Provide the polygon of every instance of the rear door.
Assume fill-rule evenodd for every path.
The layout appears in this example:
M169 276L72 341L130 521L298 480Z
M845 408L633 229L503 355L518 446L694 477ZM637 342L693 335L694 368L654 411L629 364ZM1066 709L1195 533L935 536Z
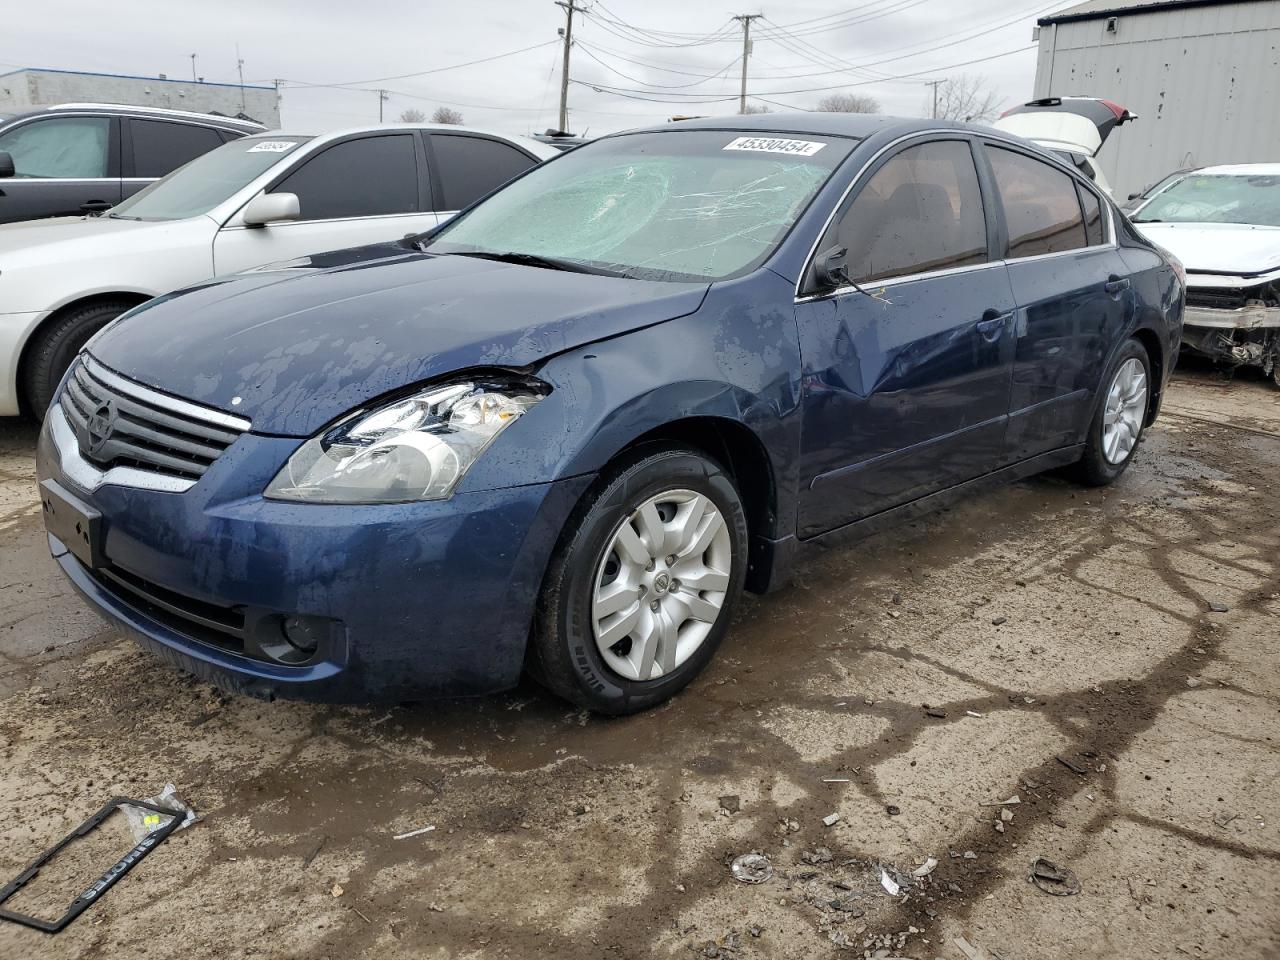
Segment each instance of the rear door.
M215 271L221 275L259 265L332 250L394 240L430 229L438 223L425 198L425 178L419 175L425 159L420 138L412 131L358 135L333 143L302 157L265 192L295 193L299 199L301 219L247 228L235 216L218 233L214 243Z
M1001 463L1009 401L1014 301L1006 270L995 255L995 222L983 200L988 188L980 179L970 138L952 135L914 142L879 160L838 213L815 249L819 252L845 247L852 285L800 297L797 308L803 366L803 413L799 533L808 538L996 469Z
M216 129L197 124L177 121L136 118L129 118L124 121L123 155L124 177L123 197L127 197L193 159L221 145L224 141Z
M433 132L428 136L431 165L434 208L442 222L541 161L509 143L495 138L474 134Z
M1091 187L1028 150L1003 142L986 141L984 151L998 200L1003 249L1016 304L1012 389L1007 439L1009 458L1019 460L1080 442L1091 414L1091 402L1110 348L1132 314L1134 304L1127 270L1114 243L1109 208Z
M81 215L111 207L121 200L120 157L120 124L117 118L101 116L46 116L20 122L0 133L0 151L11 154L16 170L16 177L0 179L0 223L58 216Z

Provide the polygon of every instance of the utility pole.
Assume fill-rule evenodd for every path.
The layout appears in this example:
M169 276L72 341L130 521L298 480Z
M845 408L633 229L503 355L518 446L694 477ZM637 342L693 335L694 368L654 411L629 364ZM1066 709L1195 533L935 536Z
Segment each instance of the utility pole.
M192 62L192 72L193 82L197 80L197 73L196 62L197 56L196 52L189 55Z
M389 93L384 89L378 89L379 99L379 123L383 123L383 117L384 105L389 99Z
M568 132L568 107L567 103L570 61L570 53L572 42L573 15L576 11L585 12L585 7L575 6L574 0L555 0L556 4L566 9L566 25L560 32L563 39L563 62L561 84L559 118L559 131Z
M748 65L748 61L751 50L750 31L751 22L755 19L761 18L763 14L738 15L731 18L742 23L743 31L743 48L741 78L740 107L740 114L745 114L747 110L746 98Z
M240 86L242 113L246 113L247 109L245 97L245 92L243 76L243 69L244 61L240 56L240 50L237 42L236 47L237 66L239 78Z
M938 90L941 83L946 82L942 80L926 81L926 84L933 88L933 101L932 118L937 120L938 114Z

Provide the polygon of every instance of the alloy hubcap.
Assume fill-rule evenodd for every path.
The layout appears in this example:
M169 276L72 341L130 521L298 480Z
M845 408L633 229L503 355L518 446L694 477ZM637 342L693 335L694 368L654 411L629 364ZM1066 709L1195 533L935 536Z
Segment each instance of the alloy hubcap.
M685 662L705 641L722 610L730 582L733 561L729 528L717 507L707 497L689 490L675 490L656 495L643 503L614 531L595 576L591 617L595 642L606 664L619 675L633 681L652 680L665 676Z
M1138 440L1147 409L1148 393L1147 375L1139 360L1131 358L1123 363L1116 373L1108 392L1104 412L1102 439L1103 453L1109 463L1116 465L1125 461L1132 451Z

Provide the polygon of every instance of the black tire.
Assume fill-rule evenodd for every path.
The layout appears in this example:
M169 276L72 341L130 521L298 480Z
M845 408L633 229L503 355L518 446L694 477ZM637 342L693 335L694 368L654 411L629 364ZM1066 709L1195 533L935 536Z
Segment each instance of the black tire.
M557 695L593 711L614 716L642 711L671 697L691 681L713 657L732 619L733 609L741 593L747 566L748 533L745 513L735 484L719 464L696 450L680 447L649 447L606 472L573 512L552 558L537 605L528 658L529 674ZM653 680L635 681L623 677L607 666L596 645L590 615L595 573L616 530L643 502L667 490L688 489L709 498L726 521L731 545L730 583L719 615L701 645L669 674Z
M1120 348L1100 383L1098 395L1095 400L1095 410L1086 439L1085 451L1074 469L1074 476L1080 482L1088 486L1104 486L1112 483L1126 470L1140 446L1146 423L1155 386L1152 379L1150 358L1145 347L1137 339L1130 339ZM1121 366L1130 359L1136 359L1141 363L1147 379L1147 405L1144 411L1139 436L1126 457L1120 463L1110 463L1103 451L1103 437L1107 395L1114 379Z
M58 384L77 354L91 336L112 320L132 307L132 302L108 301L71 309L38 331L28 348L23 367L23 395L30 413L38 420L42 420L51 402Z

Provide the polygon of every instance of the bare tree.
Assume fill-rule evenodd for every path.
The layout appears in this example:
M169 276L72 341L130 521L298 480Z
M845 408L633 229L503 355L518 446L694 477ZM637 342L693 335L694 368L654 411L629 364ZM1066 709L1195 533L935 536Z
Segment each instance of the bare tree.
M744 114L765 114L773 112L768 105L761 104L747 104L745 108L742 112Z
M426 120L426 116L424 112L415 108L411 108L403 111L399 117L399 122L414 123L421 123Z
M877 99L868 94L847 93L833 93L823 98L816 107L817 111L826 112L862 113L867 114L880 112L881 106Z
M436 124L451 124L455 125L464 123L463 115L458 111L451 108L442 106L437 108L431 116L431 123Z
M998 113L999 99L996 93L988 87L987 77L973 74L963 74L938 83L934 93L926 100L925 113L940 119L958 120L982 123L994 119ZM936 95L936 116L934 112L934 99Z

